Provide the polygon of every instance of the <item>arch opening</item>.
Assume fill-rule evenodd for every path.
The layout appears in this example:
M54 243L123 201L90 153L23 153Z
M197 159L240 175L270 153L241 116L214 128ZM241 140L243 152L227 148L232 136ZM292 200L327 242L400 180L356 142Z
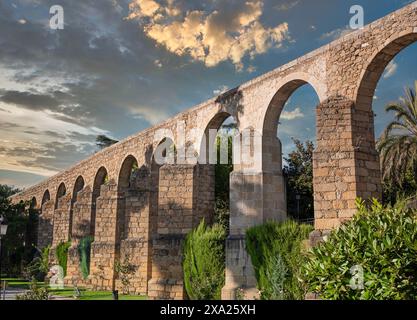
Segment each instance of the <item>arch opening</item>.
M118 181L118 187L119 191L124 191L129 188L133 188L134 187L136 182L135 180L137 171L138 171L139 167L138 168L138 163L135 157L134 157L130 155L128 156L127 156L125 160L124 160L120 170Z
M30 202L30 209L37 209L37 202L36 197L33 197Z
M205 166L205 177L208 177L204 182L206 187L213 195L214 207L210 211L207 223L215 222L224 226L227 232L229 232L230 220L230 176L234 169L234 143L239 136L237 122L233 116L226 112L219 112L210 121L206 127L201 141L199 159L200 165Z
M401 113L397 112L401 108L413 118L413 112L406 107L408 90L415 91L416 69L415 57L417 53L417 32L406 31L389 38L382 47L378 48L364 67L355 94L355 103L356 113L362 115L361 126L356 134L361 143L361 147L375 152L375 169L368 175L369 185L374 187L369 191L376 198L382 197L384 203L395 203L400 196L414 196L415 190L412 186L417 182L416 175L413 170L407 165L414 156L407 153L408 137L414 139L415 135L404 128L400 130L398 124L394 125L397 129L390 130L385 140L386 130L392 122L403 123L408 128L412 122L402 120L395 117ZM398 156L394 162L390 161L390 156L393 152L388 152L389 145L394 146ZM385 107L396 106L392 111L386 112ZM400 138L402 143L394 145Z
M275 177L276 190L284 190L276 193L277 206L290 217L301 222L314 223L313 174L313 156L316 140L316 108L324 97L310 82L303 79L294 79L279 88L270 103L265 115L262 133L262 170Z
M55 207L56 210L59 206L59 199L60 199L66 195L66 188L65 183L61 183L58 188L56 196Z
M90 222L90 236L94 238L95 230L96 215L97 203L97 199L100 197L101 193L101 187L107 183L108 183L108 173L106 168L104 167L100 167L100 168L97 172L94 180L92 198L92 206Z
M85 181L84 183L84 178L82 176L78 176L74 185L73 190L71 201L70 213L69 226L69 239L71 239L73 235L74 219L74 206L78 199L78 194L84 189Z
M50 195L49 190L46 190L43 195L42 201L41 205L43 206L46 202L50 201L50 197L51 199Z

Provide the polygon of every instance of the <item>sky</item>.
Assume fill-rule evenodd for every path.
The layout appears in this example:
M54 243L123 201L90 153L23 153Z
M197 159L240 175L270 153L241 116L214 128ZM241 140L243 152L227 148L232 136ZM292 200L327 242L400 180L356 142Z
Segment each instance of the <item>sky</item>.
M357 3L364 7L365 23L369 23L411 2L403 0L199 0L0 0L0 183L24 187L35 184L96 152L95 137L102 133L119 140L149 127L220 93L276 68L334 40L349 31L350 7ZM384 111L384 105L402 95L405 86L412 86L417 78L417 44L402 51L387 68L377 88L374 99L376 135L380 134L392 117ZM290 138L315 140L315 107L319 101L312 87L306 85L295 92L290 98L281 117L278 135L282 141L284 156L294 148ZM50 7L59 4L64 10L64 30L50 29Z

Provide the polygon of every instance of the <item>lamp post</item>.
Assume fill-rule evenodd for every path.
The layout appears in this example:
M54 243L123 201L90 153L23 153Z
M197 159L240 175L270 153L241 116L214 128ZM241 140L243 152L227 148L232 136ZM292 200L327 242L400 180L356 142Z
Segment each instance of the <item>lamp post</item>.
M2 262L1 255L1 241L4 235L5 237L7 230L8 225L4 217L2 216L0 216L0 285L2 284L1 277L2 273L1 262ZM4 294L3 297L4 299Z
M300 204L301 196L300 194L296 194L297 206L297 219L299 222L300 218Z

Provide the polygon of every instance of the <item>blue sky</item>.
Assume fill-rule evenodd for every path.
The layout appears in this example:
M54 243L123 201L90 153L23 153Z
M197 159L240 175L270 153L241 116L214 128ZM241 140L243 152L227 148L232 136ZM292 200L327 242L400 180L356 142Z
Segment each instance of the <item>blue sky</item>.
M227 88L232 88L305 54L336 39L345 32L350 19L349 8L356 3L362 5L365 13L365 23L369 23L411 2L402 0L370 0L364 1L332 0L187 0L10 0L0 2L0 182L25 187L37 182L75 163L95 151L94 141L96 134L104 134L120 139L142 130L179 112L212 97ZM417 76L417 45L413 44L398 55L379 83L374 102L377 137L391 118L383 110L385 104L401 96L405 86L412 86ZM291 137L315 140L315 106L318 100L312 88L306 85L295 92L285 107L287 116L282 119L279 134L284 146L284 154L292 149ZM65 30L49 30L49 8L57 3L64 8ZM242 40L240 47L232 40L231 35ZM202 36L195 36L200 31Z

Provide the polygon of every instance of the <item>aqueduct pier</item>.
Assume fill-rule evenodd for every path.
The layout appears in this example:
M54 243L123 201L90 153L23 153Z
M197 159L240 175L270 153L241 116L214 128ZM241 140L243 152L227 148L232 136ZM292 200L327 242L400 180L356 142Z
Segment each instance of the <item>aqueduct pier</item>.
M40 247L51 245L53 251L60 242L71 240L66 281L77 281L96 288L107 289L121 286L115 271L115 260L127 255L137 267L132 284L132 291L154 298L181 299L185 297L181 264L181 244L184 236L204 218L209 221L213 215L214 199L214 165L197 163L157 165L154 160L154 154L161 142L167 140L186 149L202 145L204 133L219 126L227 117L232 116L236 119L239 132L250 130L261 134L261 155L250 165L235 165L230 178L230 199L231 203L230 232L226 246L226 283L222 293L224 299L234 298L237 288L245 288L248 292L256 286L252 268L244 247L244 235L247 228L270 219L281 220L286 218L280 146L276 136L278 120L285 103L296 89L307 83L314 88L320 100L316 110L317 141L314 156L314 184L315 234L335 228L355 214L355 198L379 197L381 193L381 181L378 155L375 149L374 124L372 101L377 83L388 63L403 49L417 40L417 0L399 10L306 55L153 127L128 138L104 150L39 184L13 197L13 201L30 200L40 212L38 243ZM79 268L77 248L80 239L89 235L94 237L91 252L90 274L87 279L82 279ZM177 141L178 126L183 126L185 139ZM162 130L168 134L155 139L155 132ZM132 168L137 168L132 178Z

